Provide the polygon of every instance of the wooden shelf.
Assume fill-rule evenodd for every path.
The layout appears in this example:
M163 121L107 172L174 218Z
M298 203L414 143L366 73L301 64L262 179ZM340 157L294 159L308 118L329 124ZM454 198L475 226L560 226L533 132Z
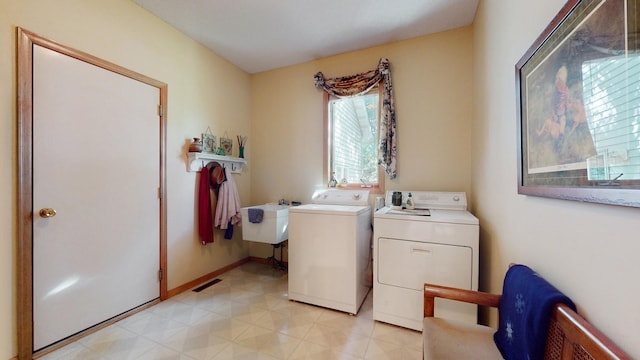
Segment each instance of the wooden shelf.
M246 159L242 158L218 155L211 153L188 152L187 157L188 161L187 166L187 171L193 172L198 171L205 165L212 161L218 162L218 163L231 171L231 173L241 173L245 164L247 163Z

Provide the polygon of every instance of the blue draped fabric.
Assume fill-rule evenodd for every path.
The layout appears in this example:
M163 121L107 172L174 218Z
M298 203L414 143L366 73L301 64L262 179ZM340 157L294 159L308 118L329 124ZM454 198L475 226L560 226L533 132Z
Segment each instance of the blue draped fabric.
M510 268L505 276L501 301L499 307L499 327L494 336L494 340L503 357L512 360L539 360L543 358L546 337L551 313L554 305L558 303L564 303L575 311L575 306L573 302L530 268L523 265L515 265Z

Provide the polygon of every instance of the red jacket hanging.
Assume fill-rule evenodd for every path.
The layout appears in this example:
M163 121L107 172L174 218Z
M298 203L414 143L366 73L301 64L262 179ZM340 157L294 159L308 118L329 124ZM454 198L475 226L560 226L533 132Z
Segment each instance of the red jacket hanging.
M200 178L198 198L198 230L203 245L214 242L213 217L211 203L211 197L210 193L211 189L210 180L210 169L208 165L201 168L200 173Z

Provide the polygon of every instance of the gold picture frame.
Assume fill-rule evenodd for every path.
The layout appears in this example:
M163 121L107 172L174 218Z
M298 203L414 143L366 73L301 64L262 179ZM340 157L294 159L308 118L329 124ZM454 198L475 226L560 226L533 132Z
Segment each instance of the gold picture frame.
M518 194L636 207L640 207L640 154L640 34L637 16L639 5L630 0L611 1L605 0L569 0L516 65L516 78L518 125Z

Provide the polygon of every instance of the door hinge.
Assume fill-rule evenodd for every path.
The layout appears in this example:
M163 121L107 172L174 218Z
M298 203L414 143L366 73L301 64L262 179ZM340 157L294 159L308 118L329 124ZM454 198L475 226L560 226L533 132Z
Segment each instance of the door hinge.
M162 281L163 279L163 271L164 270L160 269L158 271L158 281Z
M162 199L163 195L162 192L162 188L159 187L158 190L158 198L161 199Z
M163 108L161 104L159 105L158 106L158 115L161 117L163 117Z

